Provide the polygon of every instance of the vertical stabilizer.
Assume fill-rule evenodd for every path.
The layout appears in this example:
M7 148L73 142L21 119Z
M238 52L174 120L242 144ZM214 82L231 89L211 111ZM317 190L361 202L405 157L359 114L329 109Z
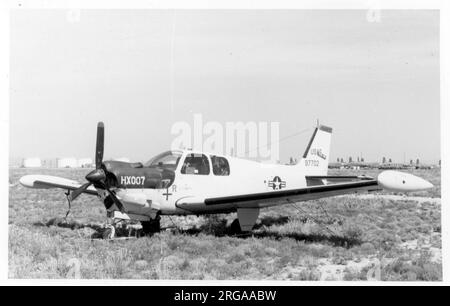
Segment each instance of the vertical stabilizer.
M316 127L307 147L302 159L299 164L299 166L305 168L305 175L327 175L328 169L329 158L332 128L322 125L318 125L320 126Z

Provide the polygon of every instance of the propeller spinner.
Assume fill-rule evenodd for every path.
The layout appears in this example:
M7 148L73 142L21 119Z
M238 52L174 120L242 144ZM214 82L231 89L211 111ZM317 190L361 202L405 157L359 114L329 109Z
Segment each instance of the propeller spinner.
M104 126L103 122L99 122L97 126L97 137L96 142L95 161L96 169L87 174L85 178L88 182L84 184L77 189L72 192L68 197L69 202L73 201L81 194L91 185L93 185L97 187L106 189L112 199L121 212L124 210L123 205L120 201L116 196L114 192L110 190L109 186L107 184L105 171L102 167L103 156L104 150Z

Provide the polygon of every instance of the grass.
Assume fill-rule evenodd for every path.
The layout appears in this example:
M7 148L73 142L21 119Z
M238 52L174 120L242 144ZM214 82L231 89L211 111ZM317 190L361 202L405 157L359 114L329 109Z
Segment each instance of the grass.
M64 216L67 209L63 191L26 189L16 183L21 175L33 173L44 173L66 177L81 181L87 170L52 170L10 169L9 219L9 278L57 278L78 277L86 279L101 278L128 279L214 279L345 280L366 280L368 272L377 260L381 262L381 280L435 281L442 280L441 249L441 215L439 202L419 202L408 200L396 201L384 198L335 197L296 204L301 211L291 205L286 205L263 210L252 235L242 236L230 236L229 227L236 214L199 217L171 217L179 229L161 232L152 236L135 239L107 241L90 239L105 219L104 207L96 198L83 195L73 204L73 211L65 227L56 219ZM421 170L422 176L432 181L439 189L416 196L440 197L440 172ZM169 218L162 217L162 227L174 226ZM359 170L368 176L372 172Z

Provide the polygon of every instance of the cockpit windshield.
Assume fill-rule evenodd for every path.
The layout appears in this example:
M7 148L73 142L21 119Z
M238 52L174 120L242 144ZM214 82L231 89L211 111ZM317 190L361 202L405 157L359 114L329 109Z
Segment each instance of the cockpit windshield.
M145 163L144 167L159 166L165 167L169 167L175 169L177 166L180 159L182 155L182 152L176 151L169 151L162 153L154 157Z

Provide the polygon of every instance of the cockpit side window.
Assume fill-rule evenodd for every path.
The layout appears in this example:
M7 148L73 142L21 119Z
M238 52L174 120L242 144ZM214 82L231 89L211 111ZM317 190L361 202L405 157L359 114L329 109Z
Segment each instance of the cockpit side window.
M219 176L226 176L230 175L230 169L229 164L226 158L213 155L210 155L211 158L213 170L214 175Z
M210 171L209 161L207 157L202 154L191 153L187 154L183 165L181 169L181 173L183 174L204 175L209 175Z
M156 156L145 163L144 167L150 167L154 166L163 167L167 167L175 169L177 166L182 154L181 152L173 151L167 151Z

